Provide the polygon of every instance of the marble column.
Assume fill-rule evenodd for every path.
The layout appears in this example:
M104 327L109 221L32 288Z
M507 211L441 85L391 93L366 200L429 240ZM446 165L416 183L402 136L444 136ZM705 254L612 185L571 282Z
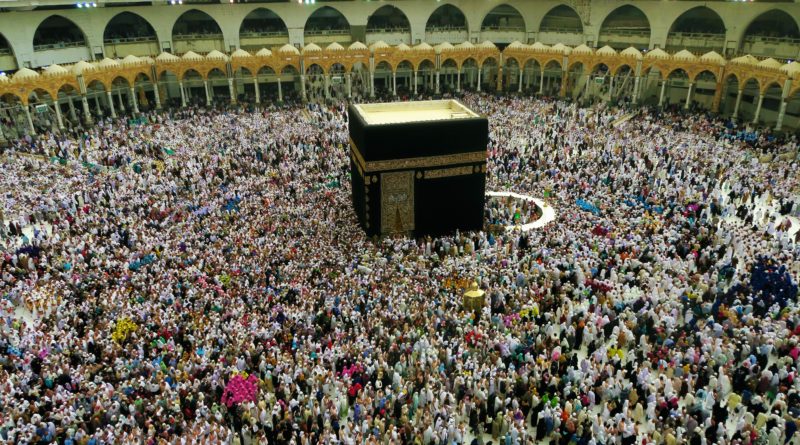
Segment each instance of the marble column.
M125 107L121 91L121 89L118 89L117 92L117 96L118 98L120 111L123 113L126 111L126 107Z
M229 93L230 97L230 103L234 104L238 102L237 101L236 96L237 98L236 92L234 86L234 79L230 77L226 80L228 80Z
M686 102L684 108L688 110L690 106L692 95L694 84L695 83L691 82L690 81L687 93Z
M182 107L186 107L187 103L186 99L186 95L184 85L182 80L180 81L179 82L179 88L181 96L181 105Z
M737 93L737 97L735 103L734 110L732 116L733 120L737 119L741 101L743 93L743 89L739 89Z
M55 100L53 105L54 105L57 123L59 129L64 129L64 127L60 106L58 100Z
M159 86L157 80L156 82L152 82L154 97L155 101L156 109L161 109L162 107L161 101L160 98Z
M74 104L71 95L68 95L68 102L69 108L70 118L72 122L77 123L78 121Z
M776 124L775 129L776 131L780 131L782 128L783 121L785 116L787 104L787 99L782 97Z
M374 97L375 96L374 85L374 72L372 71L370 71L370 97Z
M117 117L112 94L109 90L107 94L110 110L112 119Z
M36 133L32 118L30 111L30 105L25 105L24 107L27 120L31 134L36 134Z
M93 123L89 106L87 98L85 94L84 93L81 97L84 115L84 120L86 124L91 124Z
M757 123L759 119L764 97L764 93L760 93L754 117L752 123L755 124Z
M136 96L135 88L131 86L130 90L131 98L131 103L134 113L139 113L138 102Z
M609 95L609 99L613 99L613 94L615 81L615 77L613 76L614 75L610 76Z
M542 95L544 90L544 75L545 73L544 68L542 68L540 76L539 93L539 95Z

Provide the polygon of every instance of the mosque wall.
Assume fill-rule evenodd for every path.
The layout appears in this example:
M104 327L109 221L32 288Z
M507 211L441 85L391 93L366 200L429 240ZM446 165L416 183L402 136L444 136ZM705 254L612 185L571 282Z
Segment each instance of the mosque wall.
M719 52L729 57L742 53L789 58L796 58L800 50L794 42L780 43L765 39L748 42L743 41L746 29L760 14L775 10L785 12L796 24L800 19L800 3L744 2L716 2L682 1L678 2L598 0L589 2L576 2L575 12L581 19L582 32L541 30L542 21L555 7L564 4L558 1L490 0L450 0L443 2L420 0L394 1L389 0L381 2L340 2L309 5L294 3L243 4L237 3L110 7L114 2L100 3L106 7L53 10L12 11L0 13L0 32L8 42L19 66L38 67L53 63L74 62L83 58L134 55L153 55L166 48L178 53L182 49L200 52L215 49L227 52L242 46L253 46L253 42L240 38L240 29L244 19L253 11L264 8L275 13L286 25L288 42L299 47L311 42L328 43L337 39L307 33L305 27L310 16L321 8L334 8L347 20L351 31L341 42L385 40L389 44L408 44L471 41L475 43L486 40L502 44L517 40L527 44L538 40L548 44L562 43L573 46L584 43L597 48L604 22L623 6L632 5L646 17L649 35L635 37L607 30L606 37L633 43L641 50L667 46L670 29L681 15L700 6L709 6L719 17L725 25L724 38L719 37L714 44L722 44ZM153 45L108 48L104 43L103 34L111 19L123 11L140 15L156 32L157 44ZM34 50L33 35L44 20L53 15L59 15L73 22L86 37L86 49L79 51L68 48L42 52ZM205 42L194 48L176 42L173 34L174 26L183 13L195 9L208 14L219 25L222 35L218 42ZM410 29L408 33L367 33L366 28L370 16L379 8L386 5L395 6L407 17ZM516 9L524 23L524 29L481 29L488 14L499 5L508 5ZM463 13L466 23L466 30L425 29L433 13L444 5L452 5ZM687 47L702 43L702 37L688 36L677 39ZM3 7L29 6L29 2L5 1Z

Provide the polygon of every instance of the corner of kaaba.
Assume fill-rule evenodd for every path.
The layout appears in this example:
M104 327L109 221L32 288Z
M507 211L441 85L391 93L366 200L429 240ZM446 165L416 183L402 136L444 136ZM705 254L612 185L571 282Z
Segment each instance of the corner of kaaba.
M351 105L348 110L353 207L360 225L368 235L406 234L416 236L439 235L461 230L481 230L483 223L488 135L488 119L475 113L456 100L426 101Z

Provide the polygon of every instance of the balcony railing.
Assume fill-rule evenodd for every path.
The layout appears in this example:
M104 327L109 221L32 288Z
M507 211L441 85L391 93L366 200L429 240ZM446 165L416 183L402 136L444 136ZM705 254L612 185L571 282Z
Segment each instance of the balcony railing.
M492 25L488 26L482 26L481 29L482 32L491 31L498 31L519 32L525 32L525 28L522 26L512 26L504 25L506 26L496 25Z
M12 55L12 52L10 48L0 48L0 56Z
M601 40L605 36L618 36L641 37L648 37L650 34L650 29L627 29L620 28L616 29L606 29L601 31L600 36Z
M75 41L73 42L60 42L56 43L42 44L34 45L34 51L43 51L57 49L74 48L79 47L83 47L87 46L86 41Z
M749 35L751 36L745 36L743 40L746 43L764 43L785 44L800 45L800 39L796 38L786 37L781 37L759 36Z
M336 35L350 35L350 29L309 29L305 30L304 34L308 36L315 36Z
M678 38L701 39L720 39L724 40L726 34L712 33L707 33L685 32L676 32L668 34L668 39L673 38Z
M222 39L224 34L218 33L210 33L206 34L198 33L192 34L183 34L173 35L173 40L183 41L184 40L203 40Z
M386 28L367 28L366 32L369 33L405 33L410 32L410 28L406 27L392 27Z
M582 29L574 28L550 27L543 27L538 31L542 32L551 33L573 34L577 34L582 35L583 33Z
M135 37L124 37L116 38L104 39L104 44L121 44L132 43L153 42L157 42L156 36L139 36Z
M259 38L284 37L288 37L288 30L276 30L274 31L245 31L240 33L240 38Z
M467 31L466 27L462 26L431 26L426 28L426 32L465 32Z

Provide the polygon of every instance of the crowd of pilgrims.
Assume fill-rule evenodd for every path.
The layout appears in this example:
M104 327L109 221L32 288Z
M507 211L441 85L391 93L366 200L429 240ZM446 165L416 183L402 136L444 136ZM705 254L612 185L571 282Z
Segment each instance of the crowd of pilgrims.
M763 134L743 142L732 125L711 116L642 109L623 122L628 110L602 106L589 109L558 100L466 94L461 100L490 119L487 190L510 191L544 199L556 210L556 221L523 234L512 226L538 218L539 209L496 197L488 201L487 220L495 229L433 238L395 236L369 240L358 227L350 203L346 107L293 104L258 109L198 108L148 114L146 125L107 120L79 132L16 140L0 158L0 311L0 440L15 444L489 444L800 444L799 313L796 298L800 248L790 216L798 214L797 139ZM796 293L783 300L767 300L751 282L755 262L783 275L782 290ZM228 407L222 393L234 376L257 377L256 397ZM474 280L487 294L482 311L463 310L462 291ZM766 151L784 155L785 162L761 163L757 158Z

